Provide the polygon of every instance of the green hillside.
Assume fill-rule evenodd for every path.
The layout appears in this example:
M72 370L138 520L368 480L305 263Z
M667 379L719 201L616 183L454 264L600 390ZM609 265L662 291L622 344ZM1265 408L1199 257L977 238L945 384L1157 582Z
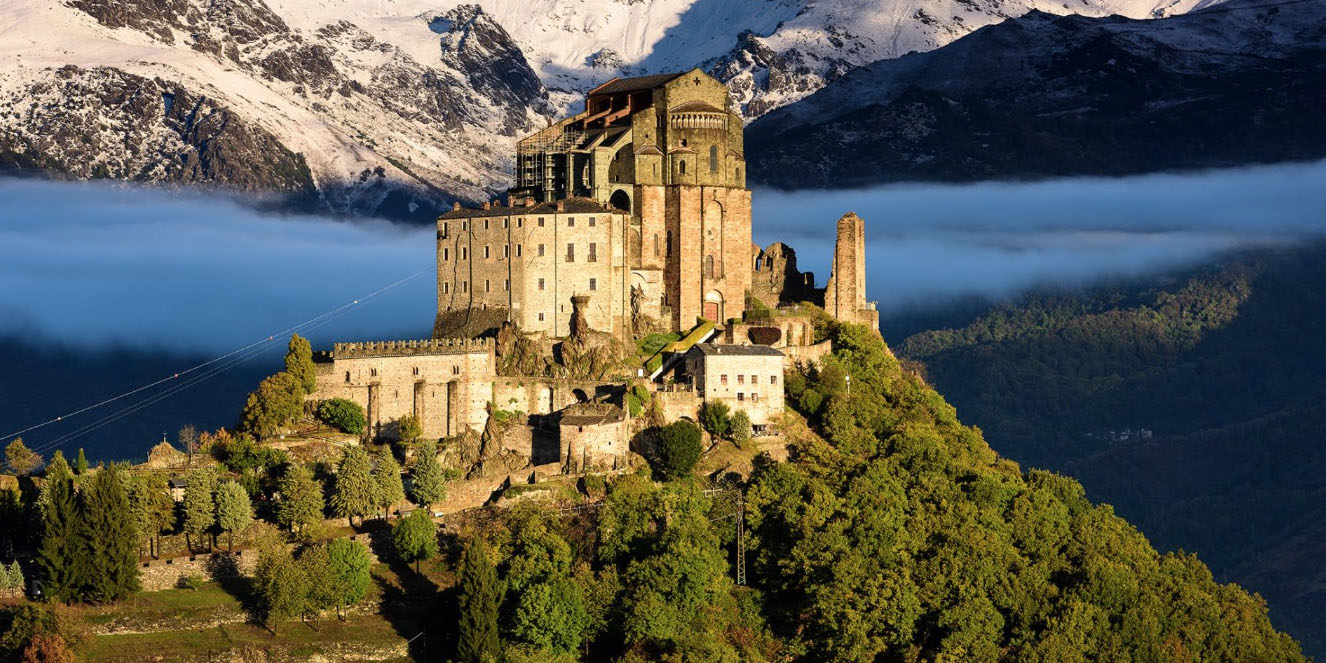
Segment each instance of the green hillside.
M959 407L967 420L986 430L1000 452L1027 464L1062 471L1081 480L1093 499L1112 504L1163 550L1197 551L1222 580L1236 581L1267 596L1275 623L1302 638L1307 652L1326 651L1321 615L1326 613L1326 449L1320 439L1326 419L1326 359L1321 340L1326 329L1326 246L1293 249L1257 251L1228 257L1217 265L1143 282L1113 285L1075 294L1039 294L987 311L945 328L911 334L900 345L900 354L923 363L931 381Z

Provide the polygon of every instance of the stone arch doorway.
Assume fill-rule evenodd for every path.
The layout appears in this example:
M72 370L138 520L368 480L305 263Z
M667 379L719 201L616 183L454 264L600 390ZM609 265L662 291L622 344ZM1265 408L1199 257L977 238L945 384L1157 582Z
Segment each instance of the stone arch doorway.
M704 318L714 322L721 322L723 318L724 301L721 293L715 290L706 294L704 302Z
M572 394L578 403L585 403L589 401L589 398L587 394L584 390L579 388L572 389Z
M626 212L631 212L631 202L629 194L625 190L619 189L612 193L609 199L610 206L616 209Z

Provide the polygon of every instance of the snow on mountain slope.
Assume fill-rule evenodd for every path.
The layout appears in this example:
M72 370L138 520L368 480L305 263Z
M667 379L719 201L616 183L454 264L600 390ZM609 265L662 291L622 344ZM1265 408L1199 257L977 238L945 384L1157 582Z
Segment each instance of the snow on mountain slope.
M480 0L478 4L449 0L11 0L0 5L0 168L42 171L70 176L206 183L311 196L330 210L426 218L437 204L453 198L484 199L505 189L515 140L553 117L575 110L584 89L615 76L663 72L702 66L728 83L749 119L796 101L859 66L912 51L932 50L985 25L1031 11L1144 17L1179 12L1212 0ZM165 103L121 105L116 99L167 95L194 100L210 122L191 111L174 118ZM56 101L62 93L99 98L82 109Z

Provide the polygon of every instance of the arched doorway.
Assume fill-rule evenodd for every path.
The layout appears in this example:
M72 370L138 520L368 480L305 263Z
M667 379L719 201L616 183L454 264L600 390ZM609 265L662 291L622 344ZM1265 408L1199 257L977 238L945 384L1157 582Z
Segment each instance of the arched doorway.
M631 202L629 194L622 189L618 189L610 196L609 203L611 207L626 212L631 212Z
M711 291L705 296L704 307L704 318L714 322L722 322L723 316L724 301L721 293L717 291Z

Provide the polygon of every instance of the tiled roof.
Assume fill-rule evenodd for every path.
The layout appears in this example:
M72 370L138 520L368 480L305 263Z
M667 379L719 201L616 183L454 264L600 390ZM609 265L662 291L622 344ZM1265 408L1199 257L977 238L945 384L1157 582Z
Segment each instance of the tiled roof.
M590 91L588 95L612 94L652 89L663 85L686 73L684 72L677 72L673 73L626 78L615 78Z
M723 109L714 106L706 102L698 100L692 100L674 106L667 110L671 113L678 112L697 112L726 113Z

